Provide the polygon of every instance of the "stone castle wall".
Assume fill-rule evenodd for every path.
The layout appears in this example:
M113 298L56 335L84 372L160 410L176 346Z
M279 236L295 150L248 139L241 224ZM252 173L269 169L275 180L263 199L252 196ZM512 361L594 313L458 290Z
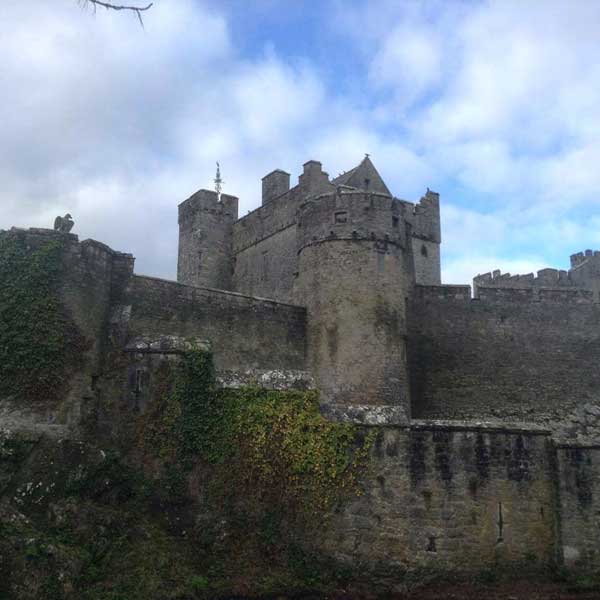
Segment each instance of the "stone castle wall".
M251 295L271 298L285 302L292 302L294 275L297 270L296 213L299 204L303 197L300 188L296 187L284 195L271 201L240 219L233 225L233 248L234 264L233 287L237 291Z
M487 570L522 572L542 570L556 558L557 543L556 530L557 514L554 449L547 433L524 430L497 429L464 425L443 425L421 422L412 424L410 429L384 427L372 454L370 471L365 484L366 492L334 517L333 533L322 542L329 552L343 561L379 568L381 574L423 569L440 574L475 573Z
M471 300L468 287L443 286L439 287L417 287L410 303L408 323L409 372L411 376L412 411L416 418L479 419L495 419L505 422L533 422L545 424L564 436L598 436L600 432L596 407L599 402L600 371L596 367L600 359L600 305L592 303L591 293L571 288L545 290L515 289L480 288L479 299Z
M600 527L600 445L577 446L565 444L557 448L557 475L559 494L559 503L560 553L566 567L572 569L596 572L600 569L600 550L598 542L598 534Z
M56 241L62 242L61 268L63 277L57 283L58 299L67 319L71 320L81 338L81 361L78 369L69 373L64 395L51 405L45 402L24 404L20 402L13 403L10 398L0 398L0 421L3 427L30 428L60 435L79 431L81 424L93 406L94 388L103 371L106 357L108 325L111 303L120 297L123 286L133 272L134 259L132 255L114 251L104 244L93 240L79 241L76 235L45 229L14 229L0 232L0 236L17 236L23 238L28 248L34 250Z
M83 365L73 376L66 398L37 420L76 426L95 411L97 430L116 435L150 401L154 371L195 343L212 350L221 384L235 386L251 383L280 388L317 386L326 416L383 426L365 481L366 493L334 517L333 533L321 539L324 550L343 560L393 568L474 571L491 568L539 568L558 559L573 567L599 568L600 450L600 309L596 279L596 255L576 256L570 272L546 269L533 276L489 274L475 278L475 299L467 286L439 286L439 197L430 191L415 205L385 194L332 185L318 162L308 161L296 187L289 189L288 174L278 171L265 178L263 206L237 221L237 198L202 190L180 205L179 283L133 274L133 258L91 240L79 243L76 236L39 230L22 231L33 246L63 235L65 272L60 298L87 342ZM1 417L6 424L6 402L3 398Z
M336 193L340 197L349 193L363 195L368 192L342 185L333 186L317 161L310 161L304 165L304 171L295 187L289 189L289 174L278 169L263 178L263 200L262 205L233 223L231 230L231 263L232 279L228 289L251 295L272 298L279 301L298 303L294 296L294 282L298 269L298 240L304 233L298 233L298 211L303 203L320 195ZM412 248L408 250L412 255L414 276L418 284L431 285L440 284L440 245L441 241L439 195L429 191L416 204L393 198L389 194L369 192L369 213L352 215L352 223L346 222L348 231L356 230L356 235L376 235L385 229L392 238L400 231L404 241L411 235ZM313 224L315 230L310 235L318 238L328 235L329 231L338 229L343 216L334 210L321 222ZM184 231L179 253L185 257L191 252L187 236ZM220 261L228 253L220 250L223 240L219 238L215 254ZM366 223L376 226L373 231L363 231ZM215 226L208 215L209 230ZM217 233L225 232L224 228L216 227ZM194 283L178 276L178 281ZM388 222L392 217L394 221L391 228ZM212 255L208 254L206 260L212 260ZM204 281L198 285L209 285ZM388 214L391 206L393 215Z
M127 289L124 301L129 308L126 318L127 344L144 343L171 337L182 339L201 339L208 342L214 355L216 369L243 374L253 370L257 373L268 370L291 371L302 371L306 369L305 358L305 344L306 312L304 308L219 290L205 289L149 277L133 276Z

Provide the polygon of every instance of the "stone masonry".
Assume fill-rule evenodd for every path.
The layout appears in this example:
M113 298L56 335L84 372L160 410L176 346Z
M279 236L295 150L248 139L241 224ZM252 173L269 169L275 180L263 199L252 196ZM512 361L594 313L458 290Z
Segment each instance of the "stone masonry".
M133 257L66 232L37 229L10 231L34 247L62 235L67 276L60 286L62 302L88 342L81 368L64 399L55 406L29 406L12 398L0 398L0 427L40 429L55 436L78 435L92 418L96 431L118 436L115 412L126 422L130 414L143 412L152 394L153 374L164 360L175 360L191 343L212 349L219 381L226 386L255 384L276 389L318 388L325 417L382 428L365 483L366 494L335 516L334 536L319 540L324 550L343 560L450 571L535 566L556 562L571 568L600 569L600 310L600 252L573 254L569 271L545 269L536 274L512 275L496 271L475 277L472 286L441 284L439 195L428 189L416 203L394 197L367 156L358 166L332 180L314 159L306 163L296 185L290 188L290 175L279 168L262 178L262 206L238 219L238 198L201 189L179 205L179 245L177 282L135 275Z

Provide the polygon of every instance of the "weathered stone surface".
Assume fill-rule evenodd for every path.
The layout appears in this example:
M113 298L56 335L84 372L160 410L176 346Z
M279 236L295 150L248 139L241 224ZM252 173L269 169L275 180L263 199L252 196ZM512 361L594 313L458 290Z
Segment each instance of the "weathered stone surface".
M440 231L439 194L429 191L415 204L393 197L370 163L331 182L318 161L308 161L297 185L290 189L288 173L276 170L264 179L264 205L238 220L237 198L201 190L179 206L180 241L177 283L133 274L133 258L90 239L79 243L76 235L41 229L11 230L34 249L59 237L64 243L64 277L58 284L60 301L86 341L80 369L70 374L64 397L52 405L29 406L12 398L0 398L0 427L67 437L90 435L124 444L132 437L132 417L141 414L160 387L159 371L192 347L211 348L220 386L258 385L271 389L319 389L323 412L328 418L381 430L364 481L364 495L333 516L334 528L319 541L329 554L350 563L401 572L419 569L471 572L495 567L540 568L556 560L574 568L600 568L597 513L600 509L600 369L600 253L574 254L571 271L544 269L536 275L488 274L475 278L476 297L472 300L469 285L440 285Z
M596 414L600 406L600 371L596 366L600 360L600 304L572 302L570 297L538 300L524 295L532 290L500 289L503 294L472 300L458 288L449 288L442 294L439 287L417 287L409 305L408 327L409 371L411 378L412 408L414 416L423 419L492 419L499 423L522 422L536 423L553 430L561 437L574 438L600 436Z
M337 515L322 544L337 559L390 573L426 569L441 573L459 573L483 571L488 568L503 570L518 569L522 571L541 569L553 562L555 556L556 514L553 448L548 434L528 431L508 433L498 429L479 429L420 424L417 428L382 428L372 452L370 469L365 481L365 493Z

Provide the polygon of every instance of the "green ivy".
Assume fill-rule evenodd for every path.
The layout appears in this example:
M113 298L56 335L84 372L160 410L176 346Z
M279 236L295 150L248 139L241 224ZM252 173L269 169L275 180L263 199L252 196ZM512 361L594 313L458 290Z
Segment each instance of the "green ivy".
M250 497L293 511L300 508L305 512L321 514L347 495L360 493L359 476L366 463L375 433L351 424L331 423L320 414L317 392L311 391L278 391L252 387L224 390L216 387L212 355L202 350L193 350L184 354L178 364L164 364L158 378L157 393L146 414L140 420L138 438L148 453L183 464L199 459L213 466L213 488L225 495L230 493L236 496L246 490Z
M29 248L24 236L10 232L0 235L0 396L15 395L35 400L56 398L64 385L66 370L78 360L82 350L82 339L60 302L57 286L61 279L63 242L59 239L53 240L35 249Z

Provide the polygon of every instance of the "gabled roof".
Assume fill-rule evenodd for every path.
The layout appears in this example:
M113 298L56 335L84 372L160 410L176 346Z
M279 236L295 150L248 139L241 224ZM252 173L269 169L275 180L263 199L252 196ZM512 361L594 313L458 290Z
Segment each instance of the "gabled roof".
M391 196L391 193L368 156L367 154L360 164L352 169L332 180L333 185L344 185L364 190L387 194Z

